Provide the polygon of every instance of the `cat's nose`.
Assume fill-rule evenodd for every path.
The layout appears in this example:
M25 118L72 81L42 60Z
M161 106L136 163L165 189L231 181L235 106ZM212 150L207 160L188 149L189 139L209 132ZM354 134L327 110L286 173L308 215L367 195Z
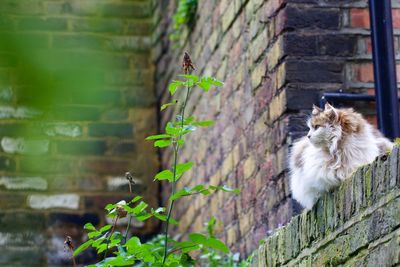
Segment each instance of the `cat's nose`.
M311 137L311 135L308 134L307 137L309 140Z

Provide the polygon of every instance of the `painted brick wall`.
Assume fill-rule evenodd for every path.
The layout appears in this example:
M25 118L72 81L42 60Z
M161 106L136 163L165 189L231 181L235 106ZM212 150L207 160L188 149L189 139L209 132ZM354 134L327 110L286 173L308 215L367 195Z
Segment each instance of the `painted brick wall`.
M399 164L399 147L397 146L389 156L385 155L375 160L372 164L364 166L357 170L351 178L347 180L338 188L332 192L326 194L319 200L314 208L295 217L284 227L278 230L271 236L264 240L264 244L260 246L253 261L253 266L394 266L400 264L400 233L399 228L400 220L400 187Z
M166 85L180 70L180 64L183 51L188 51L197 67L197 74L212 75L226 83L222 89L205 95L194 92L191 97L189 110L201 119L216 119L216 125L209 129L198 131L187 143L196 143L196 146L187 146L182 160L194 160L197 166L193 173L180 181L180 187L199 183L224 184L241 188L242 192L240 196L218 193L208 198L197 196L177 204L180 208L175 215L182 222L179 226L180 232L189 229L199 231L206 220L213 214L225 223L218 228L218 234L235 250L247 255L258 246L258 242L278 227L286 224L294 214L299 213L299 206L291 199L288 184L286 160L291 142L306 132L305 120L313 103L317 103L322 91L373 92L373 83L370 38L368 23L367 1L291 0L271 0L267 1L249 0L222 1L206 0L199 2L195 26L192 30L183 32L183 36L187 36L187 41L182 49L173 49L168 39L174 4L168 1L160 1L157 8L158 20L155 35L156 86L158 99L162 102L168 101ZM365 104L341 103L353 106L375 123L373 105ZM396 50L398 55L398 11L399 3L393 0ZM170 160L169 152L162 155L162 165L167 166ZM167 113L162 118L163 123L172 116Z
M0 266L58 266L71 264L70 256L62 246L66 235L71 235L76 246L83 242L83 223L90 222L99 225L105 224L104 207L107 203L114 203L124 198L131 198L124 175L126 171L131 171L137 182L134 192L143 194L152 205L156 206L158 189L152 178L158 167L158 157L151 144L143 142L145 136L155 133L157 125L153 80L153 66L150 60L152 17L151 1L89 0L25 0L21 1L1 0L0 5L0 139L0 234ZM133 231L145 236L154 231L156 226L153 221L145 225L136 223ZM78 262L92 262L93 255L89 253L78 258Z

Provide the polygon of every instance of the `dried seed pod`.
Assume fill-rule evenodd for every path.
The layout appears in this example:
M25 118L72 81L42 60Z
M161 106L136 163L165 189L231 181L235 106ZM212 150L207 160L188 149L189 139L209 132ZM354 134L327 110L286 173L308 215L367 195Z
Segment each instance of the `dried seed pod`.
M118 218L123 218L127 216L127 211L121 206L117 206L116 209L116 213L117 211Z
M183 70L185 74L189 74L192 70L195 70L195 68L189 55L186 51L184 54L184 56L182 66Z
M136 184L132 175L130 172L127 172L126 171L125 176L129 183L129 188L131 194L132 192L132 186L134 186Z
M64 243L64 244L68 249L73 250L74 250L74 247L72 243L72 238L70 236L66 236Z

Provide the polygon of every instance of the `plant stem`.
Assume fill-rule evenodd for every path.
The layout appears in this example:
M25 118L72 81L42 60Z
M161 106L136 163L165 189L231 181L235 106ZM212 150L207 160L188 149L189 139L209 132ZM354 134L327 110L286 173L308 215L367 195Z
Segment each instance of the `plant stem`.
M76 261L74 255L73 256L74 251L71 247L70 249L71 253L72 257L71 255L72 258L73 266L76 267Z
M197 244L195 245L194 245L178 248L174 249L168 252L168 256L169 255L175 252L183 249L190 248L198 246Z
M129 218L127 226L124 237L124 243L126 243L129 230L131 223L132 217L133 216L129 215L128 214Z
M162 266L164 266L166 259L168 255L167 250L168 252L168 236L169 222L174 204L175 200L171 200L170 203L167 216L165 232L164 251ZM174 193L175 195L176 187L176 168L178 159L179 145L176 141L174 147L174 157L173 176L173 180L172 184L171 197ZM189 97L190 92L190 88L188 84L187 85L187 90L186 95L181 111L181 131L183 131L186 105ZM179 136L178 140L181 140L182 136Z
M110 234L107 239L106 243L107 245L106 250L104 255L104 259L102 260L105 260L106 259L109 248L109 242L112 235L114 233L115 227L117 223L119 216L117 216L112 227Z

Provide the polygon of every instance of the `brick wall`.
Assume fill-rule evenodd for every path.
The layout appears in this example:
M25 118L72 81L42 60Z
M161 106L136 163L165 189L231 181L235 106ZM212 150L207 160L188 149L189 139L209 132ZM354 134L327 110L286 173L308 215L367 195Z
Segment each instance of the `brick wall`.
M194 29L184 32L188 37L183 49L173 49L168 39L174 4L163 1L158 2L156 17L160 17L155 32L156 91L161 102L167 102L166 84L180 71L180 63L183 51L188 51L197 67L197 74L212 75L226 83L222 89L206 95L194 92L191 97L189 110L202 119L216 119L216 125L209 129L201 130L190 138L187 143L197 144L185 146L183 159L196 161L197 166L193 173L180 181L180 187L200 183L225 184L242 189L240 196L218 193L208 198L196 195L189 200L179 202L176 217L180 219L179 231L202 229L202 225L212 214L225 223L218 228L218 234L235 250L247 255L258 246L259 240L268 235L274 229L287 223L293 215L299 212L299 206L291 199L288 184L286 160L290 144L306 131L305 120L313 103L317 103L322 91L337 91L373 93L373 83L370 38L368 23L367 1L291 0L258 1L253 0L219 1L208 0L199 2ZM354 106L374 122L374 106L370 104L342 103ZM396 51L398 51L397 13L398 3L394 1L394 18ZM163 165L167 167L171 156L166 152L162 158ZM167 113L161 117L164 124L172 115Z
M264 244L260 246L253 261L253 266L336 266L340 265L349 266L394 266L400 264L400 233L399 229L400 203L399 149L397 145L389 156L384 155L371 164L362 167L349 179L333 192L327 193L319 200L314 208L295 217L284 227L278 230L271 236L264 240Z
M102 226L105 222L103 207L110 202L114 203L124 198L130 198L127 182L124 177L125 171L131 171L137 182L134 191L146 196L148 202L156 206L158 189L152 178L159 167L157 155L151 144L143 142L145 136L155 133L157 125L155 102L153 87L153 66L150 60L150 48L152 24L152 14L151 1L131 1L109 0L104 1L52 0L25 0L21 1L1 0L0 5L0 168L0 247L3 253L0 259L0 266L58 266L71 263L70 256L62 246L66 235L71 235L76 246L83 242L83 223L90 222ZM136 224L133 230L144 237L155 230L154 221L146 225ZM78 262L90 262L93 255L87 254L78 258Z

